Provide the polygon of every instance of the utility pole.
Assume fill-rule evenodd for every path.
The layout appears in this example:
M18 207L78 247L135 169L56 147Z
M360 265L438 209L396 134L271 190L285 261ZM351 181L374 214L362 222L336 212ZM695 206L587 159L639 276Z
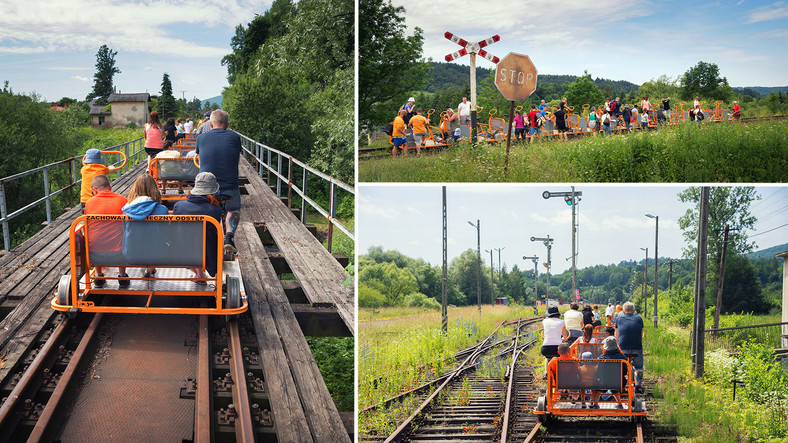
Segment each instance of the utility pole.
M669 264L669 293L669 297L672 296L672 269L674 261L670 259Z
M705 338L704 334L705 324L706 269L707 261L708 227L709 193L709 187L702 187L700 196L699 207L698 238L696 253L696 268L692 346L693 370L696 378L703 378L704 370Z
M655 267L654 290L654 307L653 316L654 328L658 327L658 263L658 237L659 217L651 214L644 214L650 218L654 218L656 222L655 241Z
M537 292L538 282L537 278L538 274L538 256L532 256L528 257L523 255L523 260L527 260L529 259L533 261L534 267L534 271L533 275L534 279L534 290L535 306L534 304L535 311L535 315L539 314L538 313L538 290Z
M644 263L644 278L643 289L644 305L644 309L643 316L647 318L647 306L648 308L647 300L647 296L648 274L648 262L647 264L648 256L648 248L639 248L645 251L646 257Z
M498 268L499 272L499 284L502 284L502 273L501 268L502 270L501 255L501 250L505 249L505 247L501 248L495 248L493 249L497 249L499 258Z
M472 222L468 221L470 225L476 228L477 232L477 300L478 312L481 316L481 268L480 245L480 220L477 219L477 223L475 226Z
M446 190L446 186L442 186L442 234L443 240L442 275L442 330L445 335L448 327L447 304L447 213Z
M485 250L485 252L489 252L491 257L490 273L491 277L491 297L494 305L495 296L494 293L494 286L493 271L494 267L493 263L493 251L492 249L490 250Z
M719 327L719 319L724 280L727 247L730 228L729 224L726 223L724 230L722 252L718 280L715 313L714 324L713 328L716 329ZM734 228L733 230L738 230L738 228Z
M551 249L554 239L548 235L544 238L531 237L530 239L532 242L537 241L542 241L547 249L547 262L544 264L547 269L546 276L546 287L547 285L546 294L546 306L550 298L549 292L550 282L549 284L551 261ZM561 301L559 297L559 304Z

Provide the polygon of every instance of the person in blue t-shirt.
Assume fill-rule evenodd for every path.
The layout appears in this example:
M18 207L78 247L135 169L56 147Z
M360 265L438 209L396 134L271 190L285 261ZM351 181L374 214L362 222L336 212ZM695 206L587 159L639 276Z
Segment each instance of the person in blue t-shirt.
M644 324L642 319L635 311L634 306L630 301L623 304L623 314L617 317L615 322L616 328L616 337L619 342L619 346L623 354L637 354L632 358L631 362L636 371L636 384L638 389L640 389L642 379L644 362L643 357L643 348L642 341L644 337Z
M211 113L210 122L211 130L197 137L195 152L199 155L200 165L200 172L210 172L214 174L220 187L218 194L224 194L230 197L225 204L227 214L226 218L225 251L232 253L237 252L234 242L234 234L238 225L240 217L241 200L238 177L238 168L241 150L241 140L239 134L228 130L229 118L226 111L219 109Z

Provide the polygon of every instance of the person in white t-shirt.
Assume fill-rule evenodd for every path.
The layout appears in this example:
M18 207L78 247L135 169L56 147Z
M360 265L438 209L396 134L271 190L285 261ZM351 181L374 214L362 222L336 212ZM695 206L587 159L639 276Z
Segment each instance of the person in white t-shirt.
M467 99L467 97L463 97L462 102L458 105L457 112L459 114L460 124L469 126L471 123L471 117L470 113L471 109L471 103Z
M189 118L187 118L185 123L184 124L184 133L188 134L192 132L194 124L194 122Z
M583 316L579 309L579 305L576 303L570 303L570 309L564 313L564 318L565 326L569 333L569 337L566 341L571 344L582 335L583 321Z
M541 354L545 357L545 374L547 371L547 366L550 360L554 357L558 357L558 347L569 335L565 325L564 321L560 319L560 313L557 307L554 306L547 309L547 318L543 319L544 341L540 350Z
M607 320L607 326L611 326L613 325L612 321L612 317L614 310L612 303L608 303L608 305L606 309L605 310L605 316Z

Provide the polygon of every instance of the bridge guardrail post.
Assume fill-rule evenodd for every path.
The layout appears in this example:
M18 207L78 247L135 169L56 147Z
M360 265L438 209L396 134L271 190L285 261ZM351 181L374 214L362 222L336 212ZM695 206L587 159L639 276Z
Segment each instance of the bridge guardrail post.
M72 175L72 179L71 184L72 189L76 186L79 181L77 178L78 168L78 164L77 162L79 157L76 157L72 159L72 164L73 166L71 171ZM73 207L73 198L72 196L71 206ZM80 195L80 193L77 194Z
M127 159L127 161L125 165L124 164L123 173L129 172L128 171L130 167L129 162L130 164L129 157L129 143L127 142L124 147L124 153Z
M276 178L277 182L276 183L276 187L277 197L281 197L282 193L281 192L281 185L282 163L282 157L281 153L277 155L277 165Z
M51 208L50 193L49 179L48 168L43 170L44 187L46 212L47 220L47 224L51 224L52 218Z
M0 181L0 215L4 220L7 214L5 185L5 183ZM7 220L5 219L2 224L4 247L6 253L10 252L10 234Z
M288 157L288 196L287 194L288 202L288 209L292 208L292 183L293 185L292 178L292 165L293 167L292 157Z
M330 195L328 225L327 251L332 252L333 230L333 222L336 216L337 205L336 186L335 182L332 179L330 182Z
M307 195L308 170L305 168L303 168L302 183L302 193L303 195L301 205L301 220L302 224L306 224L307 220Z
M271 150L267 149L267 163L268 167L266 168L267 170L267 175L266 177L268 186L270 187L271 186L270 179L270 174L272 163L272 154Z

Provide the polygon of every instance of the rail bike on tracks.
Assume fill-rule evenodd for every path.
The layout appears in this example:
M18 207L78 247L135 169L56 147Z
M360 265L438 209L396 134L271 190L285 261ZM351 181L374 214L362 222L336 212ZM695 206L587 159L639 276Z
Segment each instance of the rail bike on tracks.
M647 414L644 400L637 396L631 363L625 360L601 359L596 358L586 359L569 358L571 359L555 359L556 371L548 375L546 393L538 398L534 412L540 422L544 423L557 416L603 416L628 418L637 423L641 422ZM585 346L591 351L599 351L600 345L594 344L576 343L575 354L586 351Z
M139 222L123 215L84 215L77 218L69 227L70 272L62 276L51 304L53 309L66 312L72 317L81 312L168 314L195 314L228 315L239 314L247 310L248 306L238 262L224 252L224 238L222 225L212 217L201 215L152 215ZM125 268L125 276L110 277L108 269ZM105 275L100 275L95 267L102 267ZM199 269L203 271L204 277L197 277ZM145 272L152 267L156 270L152 273Z
M162 203L170 208L175 202L186 199L194 185L194 180L199 171L198 157L196 153L196 138L181 138L170 148L169 152L177 153L177 156L150 159L148 164L147 173L156 179L157 186L162 196Z

